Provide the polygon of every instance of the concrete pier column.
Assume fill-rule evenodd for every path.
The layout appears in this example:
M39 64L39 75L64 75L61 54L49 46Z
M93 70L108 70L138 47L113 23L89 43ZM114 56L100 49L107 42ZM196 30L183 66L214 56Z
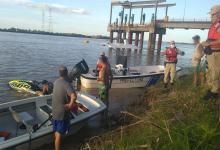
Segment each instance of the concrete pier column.
M159 34L158 38L157 47L157 51L159 54L161 50L162 40L162 36L164 35L160 34Z
M120 31L116 32L118 33L117 36L117 42L120 43L121 43L122 39L122 32Z
M148 46L148 50L154 50L155 49L156 37L156 33L149 33Z
M135 46L138 46L139 40L139 34L140 33L136 32L135 39Z
M128 33L128 43L131 44L132 44L133 36L133 34L130 30Z
M152 33L149 33L148 44L148 50L152 49L151 48L152 42Z
M119 30L117 33L117 39L116 37L117 41L116 39L117 43L119 43L120 35Z
M123 34L123 42L122 40L123 44L125 39L126 41L127 36L126 35L126 31L124 31Z
M110 31L110 43L113 43L114 32L112 31Z
M156 40L156 33L153 33L152 38L152 45L151 49L154 51L155 50Z
M144 32L141 32L140 35L140 48L142 51L143 47L144 36Z

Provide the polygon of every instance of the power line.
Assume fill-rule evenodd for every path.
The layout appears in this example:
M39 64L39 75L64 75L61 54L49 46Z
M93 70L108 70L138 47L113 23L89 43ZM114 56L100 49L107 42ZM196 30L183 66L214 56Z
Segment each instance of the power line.
M42 31L45 31L45 11L46 10L42 9L42 27L41 25Z
M49 10L49 16L48 20L49 18L48 23L48 32L53 32L53 26L52 15L52 11L50 7Z
M184 7L183 20L185 19L186 6L186 0L185 1Z

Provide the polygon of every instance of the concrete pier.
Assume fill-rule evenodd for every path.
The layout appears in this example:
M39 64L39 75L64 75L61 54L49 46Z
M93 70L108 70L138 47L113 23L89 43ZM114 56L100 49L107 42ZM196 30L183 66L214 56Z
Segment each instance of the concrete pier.
M147 46L148 50L153 51L157 48L158 53L160 52L162 43L163 37L166 33L166 29L176 29L174 28L183 29L199 29L203 30L209 28L211 23L210 21L198 21L194 20L194 21L179 20L177 21L173 20L169 20L168 11L170 7L176 6L176 3L167 4L165 0L147 0L143 1L131 1L133 2L127 1L122 2L120 1L116 1L111 3L110 18L110 22L108 28L109 33L110 31L110 42L113 42L114 37L113 32L117 32L117 42L123 43L124 39L128 40L128 44L132 44L133 34L135 34L134 45L143 48L144 40L144 35L147 31L149 33L148 42ZM154 13L151 18L150 17L151 22L145 22L146 13L146 9L155 9ZM113 7L120 7L122 8L120 12L118 17L116 17L115 22L113 18L112 20ZM165 8L165 11L163 19L158 19L157 13L159 8ZM140 9L140 14L135 14L131 11L135 10ZM157 45L155 44L157 39ZM127 34L129 36L126 36L126 32ZM128 12L128 14L125 13ZM141 18L140 19L135 18Z
M162 41L163 34L159 34L158 36L157 45L157 49L158 53L161 51Z
M155 50L156 34L157 33L149 33L148 44L148 50Z
M108 42L113 43L114 33L112 30L110 33L110 41Z
M132 44L133 36L133 34L130 30L128 33L128 43L131 44Z
M136 32L135 37L135 46L138 46L139 42L139 34L140 33Z
M127 33L125 32L123 32L123 38L122 40L123 44L125 39L126 41Z
M140 35L140 45L139 46L141 51L143 48L144 36L144 32L141 32Z

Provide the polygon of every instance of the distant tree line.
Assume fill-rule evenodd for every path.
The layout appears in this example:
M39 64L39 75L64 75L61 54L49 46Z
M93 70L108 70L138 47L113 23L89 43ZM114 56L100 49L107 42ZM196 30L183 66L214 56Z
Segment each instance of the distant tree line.
M80 34L74 33L59 33L51 32L36 30L25 29L13 28L7 28L9 29L3 28L5 29L0 28L0 31L3 32L13 32L20 33L35 34L49 35L58 36L64 36L73 37L88 38L104 39L109 39L109 37L108 36L96 35L92 36Z

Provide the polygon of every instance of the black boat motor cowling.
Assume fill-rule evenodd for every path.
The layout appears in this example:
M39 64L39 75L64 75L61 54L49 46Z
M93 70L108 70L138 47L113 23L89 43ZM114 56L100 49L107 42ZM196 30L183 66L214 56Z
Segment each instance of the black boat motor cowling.
M85 60L83 58L83 60L76 64L69 73L69 75L68 75L70 80L74 80L79 79L79 78L81 74L85 74L89 72L89 68Z

